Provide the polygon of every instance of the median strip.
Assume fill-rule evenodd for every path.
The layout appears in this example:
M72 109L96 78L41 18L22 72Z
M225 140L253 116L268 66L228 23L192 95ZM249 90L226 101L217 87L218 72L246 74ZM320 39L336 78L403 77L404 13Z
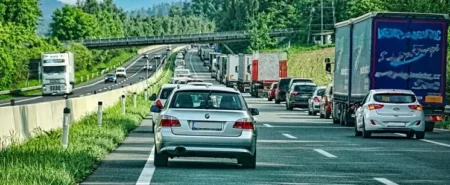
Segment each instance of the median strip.
M336 158L336 156L330 153L325 151L326 150L319 149L315 149L313 150L327 157L332 158Z

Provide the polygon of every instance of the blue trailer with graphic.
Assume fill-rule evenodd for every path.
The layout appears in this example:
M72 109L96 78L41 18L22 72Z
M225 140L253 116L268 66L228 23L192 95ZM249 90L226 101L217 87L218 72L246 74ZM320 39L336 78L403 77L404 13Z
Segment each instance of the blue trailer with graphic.
M419 101L423 105L426 118L426 131L433 131L435 121L440 121L444 111L446 90L447 37L448 15L444 14L400 13L393 12L379 13L375 12L364 15L360 17L335 24L336 31L333 94L332 114L334 123L339 123L343 125L354 125L355 117L354 113L356 104L361 104L368 92L373 89L405 89L412 90L416 95ZM328 63L327 70L331 69Z

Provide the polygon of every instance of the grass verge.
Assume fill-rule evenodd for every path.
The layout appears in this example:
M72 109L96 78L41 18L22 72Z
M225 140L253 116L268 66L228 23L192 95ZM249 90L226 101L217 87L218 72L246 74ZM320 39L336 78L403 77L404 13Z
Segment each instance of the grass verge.
M90 115L71 125L70 130L70 142L68 150L64 150L61 145L61 129L48 132L43 132L38 136L20 145L14 144L0 152L0 184L44 184L48 185L71 184L75 184L85 179L100 163L108 154L119 146L125 139L129 132L138 127L142 120L148 113L151 102L145 100L141 93L138 97L138 105L135 109L132 104L132 98L127 98L127 114L122 116L121 111L120 102L105 110L103 118L103 127L97 126L97 119L96 114ZM159 78L153 89L154 92L171 78L173 69L173 57L171 57L167 66Z

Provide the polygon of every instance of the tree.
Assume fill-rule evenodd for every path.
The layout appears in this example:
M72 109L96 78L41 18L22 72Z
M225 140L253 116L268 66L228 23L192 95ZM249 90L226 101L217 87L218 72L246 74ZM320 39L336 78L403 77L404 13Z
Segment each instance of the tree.
M38 19L42 16L42 12L41 12L38 4L40 0L2 0L0 3L0 22L6 22L23 25L25 29L28 29L32 31L36 31L38 24Z
M51 29L50 30L52 36L56 37L61 40L74 40L90 38L94 38L98 31L98 26L97 21L94 16L87 13L83 12L83 10L79 8L67 5L60 9L55 11L52 17L52 22L50 25Z

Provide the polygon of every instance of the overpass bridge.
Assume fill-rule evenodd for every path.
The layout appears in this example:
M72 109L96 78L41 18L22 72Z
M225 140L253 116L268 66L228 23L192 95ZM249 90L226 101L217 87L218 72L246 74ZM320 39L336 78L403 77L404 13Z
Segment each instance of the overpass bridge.
M157 36L134 37L122 38L110 38L104 39L86 40L79 42L88 48L93 49L122 48L120 47L146 46L150 45L167 44L176 44L199 43L215 43L219 42L221 43L246 41L250 39L251 33L247 31L231 31L227 32L206 33L198 34L173 35ZM269 35L272 37L284 37L289 36L295 34L295 30L291 28L287 29L276 29L270 30Z

